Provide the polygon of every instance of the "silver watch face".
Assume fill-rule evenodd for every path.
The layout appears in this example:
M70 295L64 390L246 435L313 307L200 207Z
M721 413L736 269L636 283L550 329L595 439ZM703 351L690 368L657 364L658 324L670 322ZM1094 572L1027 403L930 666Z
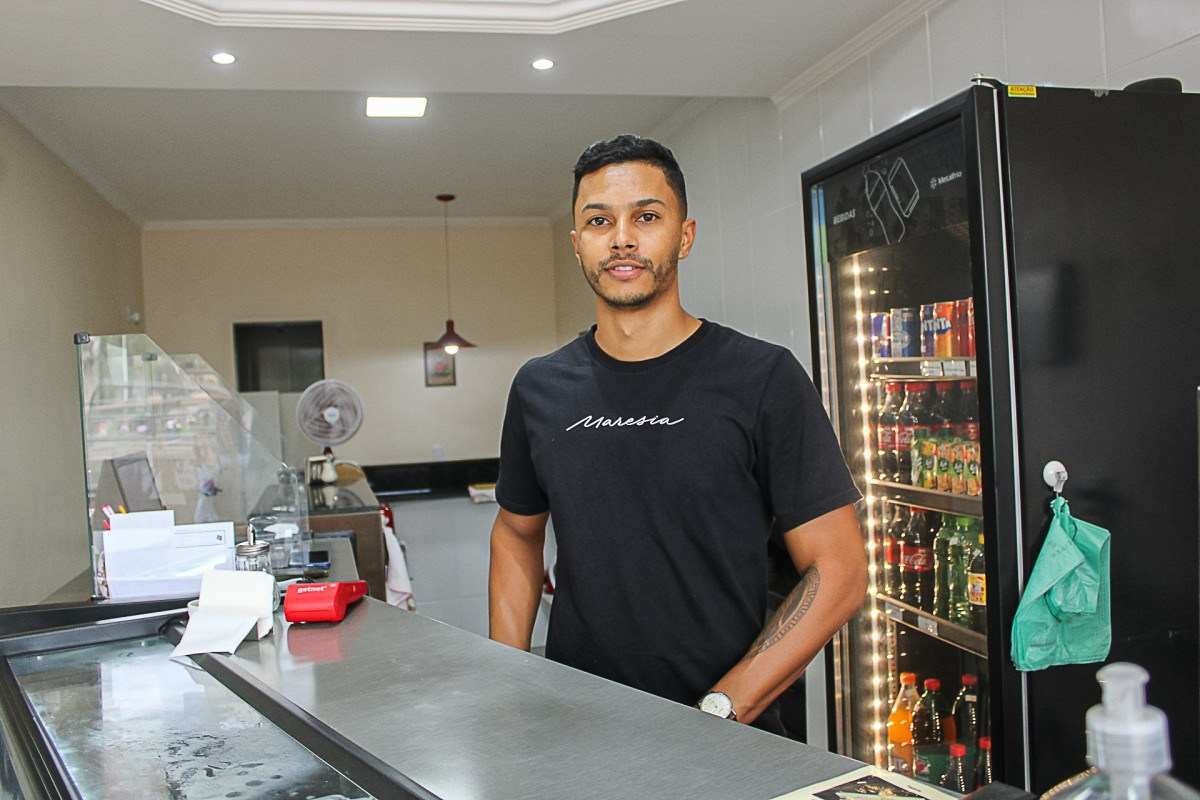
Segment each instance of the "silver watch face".
M728 719L731 715L733 711L732 703L729 697L723 693L719 692L712 692L704 696L699 706L700 710L715 716Z

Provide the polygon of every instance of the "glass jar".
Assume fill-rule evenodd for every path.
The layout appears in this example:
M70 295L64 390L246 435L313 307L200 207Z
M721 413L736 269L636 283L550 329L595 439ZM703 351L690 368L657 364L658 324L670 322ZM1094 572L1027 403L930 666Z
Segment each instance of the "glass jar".
M278 610L280 603L280 594L278 584L274 582L274 571L271 564L270 554L271 546L268 542L245 542L235 545L235 571L260 571L272 576L273 584L273 610Z

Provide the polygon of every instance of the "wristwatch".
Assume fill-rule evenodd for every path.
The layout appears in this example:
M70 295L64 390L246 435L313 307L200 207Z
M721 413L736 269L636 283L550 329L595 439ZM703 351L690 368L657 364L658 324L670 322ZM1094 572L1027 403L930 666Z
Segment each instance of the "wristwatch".
M697 704L697 708L706 713L722 718L737 721L732 701L726 693L713 691L706 694Z

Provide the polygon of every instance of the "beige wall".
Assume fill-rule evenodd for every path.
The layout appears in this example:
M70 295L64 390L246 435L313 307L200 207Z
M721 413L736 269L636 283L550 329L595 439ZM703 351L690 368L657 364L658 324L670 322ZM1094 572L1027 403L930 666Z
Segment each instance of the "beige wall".
M440 337L445 321L445 275L441 225L412 225L254 229L147 229L143 236L147 331L168 352L199 352L235 387L236 381L232 328L234 322L322 320L327 376L347 381L364 395L365 425L354 439L337 449L339 456L369 465L434 460L434 445L443 447L446 459L496 457L506 397L514 373L527 358L553 350L555 333L553 264L548 223L451 224L450 255L453 272L453 310L458 332L479 346L458 354L456 387L425 388L422 343Z
M595 323L595 296L582 275L569 238L573 225L571 214L565 214L552 221L552 243L554 262L556 326L556 341L560 345L568 342Z
M0 325L0 373L5 377L0 399L0 437L5 449L0 476L0 542L5 553L0 583L0 606L39 602L88 567L87 533L75 359L72 332L114 333L128 330L126 308L142 308L138 226L109 204L4 111L0 110Z

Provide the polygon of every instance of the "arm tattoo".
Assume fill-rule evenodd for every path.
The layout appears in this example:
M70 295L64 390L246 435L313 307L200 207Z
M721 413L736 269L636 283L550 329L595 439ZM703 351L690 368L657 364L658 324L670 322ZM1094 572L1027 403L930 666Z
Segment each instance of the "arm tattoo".
M820 573L815 565L807 570L799 584L789 594L752 645L747 656L754 656L766 650L780 641L792 630L809 611L814 601L820 585Z

